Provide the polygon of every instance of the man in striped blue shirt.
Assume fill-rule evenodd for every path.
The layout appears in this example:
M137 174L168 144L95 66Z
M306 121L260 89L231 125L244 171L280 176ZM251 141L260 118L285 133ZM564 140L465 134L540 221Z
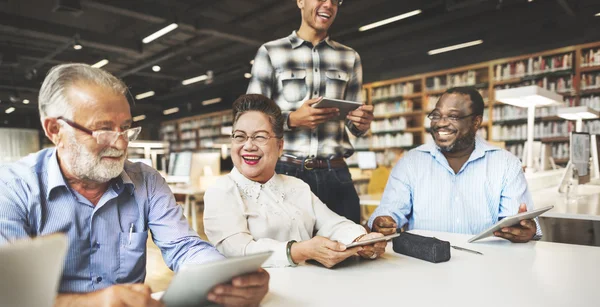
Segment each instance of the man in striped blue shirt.
M130 108L125 95L128 87L106 71L83 64L65 64L52 68L42 85L39 97L39 106L42 125L46 135L56 146L33 154L13 164L0 167L0 245L19 239L61 232L69 237L69 249L64 265L56 306L159 306L159 302L151 299L149 288L143 284L146 271L146 246L149 230L155 244L160 248L166 264L175 271L185 263L205 263L225 258L212 246L203 240L190 228L165 181L158 172L143 164L125 161L128 141L134 141L142 128L132 128ZM208 300L225 305L257 305L268 291L269 274L262 270L254 274L237 277L233 284L218 285L209 295Z
M522 169L520 160L507 151L492 146L476 135L482 121L484 105L481 95L474 88L451 88L442 95L435 108L428 116L431 121L431 134L435 142L423 145L407 153L396 165L392 171L379 206L369 220L369 226L375 231L383 233L395 232L397 228L407 225L408 229L420 229L469 234L477 234L488 228L504 217L513 215L534 208ZM514 242L527 242L541 237L541 230L535 220L526 220L519 225L505 228L494 234Z

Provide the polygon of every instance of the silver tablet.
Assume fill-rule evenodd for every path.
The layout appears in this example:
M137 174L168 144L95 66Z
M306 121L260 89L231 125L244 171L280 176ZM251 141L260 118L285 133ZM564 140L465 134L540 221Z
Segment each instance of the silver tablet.
M168 307L201 306L205 306L211 304L207 299L207 295L212 288L219 284L230 282L234 277L254 272L258 270L264 262L271 256L272 252L255 254L239 257L234 257L218 261L205 264L192 264L184 265L174 276L168 288L160 299Z
M322 100L312 105L315 108L339 108L340 115L329 120L345 120L348 113L355 110L363 104L358 102L343 100L328 98L323 98Z
M516 215L504 218L483 232L475 236L468 240L469 243L488 237L493 235L493 233L505 227L510 227L519 224L523 220L533 219L534 218L553 208L555 206L549 206L541 208L526 212L520 213Z

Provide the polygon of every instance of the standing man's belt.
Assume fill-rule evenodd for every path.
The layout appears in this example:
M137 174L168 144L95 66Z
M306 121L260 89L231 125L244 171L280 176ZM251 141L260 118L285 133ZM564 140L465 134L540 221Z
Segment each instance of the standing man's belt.
M295 164L300 166L304 165L305 169L309 170L317 168L320 169L325 168L329 168L330 165L332 169L333 168L341 168L346 167L346 163L343 158L325 159L314 158L298 159L293 158L288 156L282 156L279 160L283 162Z

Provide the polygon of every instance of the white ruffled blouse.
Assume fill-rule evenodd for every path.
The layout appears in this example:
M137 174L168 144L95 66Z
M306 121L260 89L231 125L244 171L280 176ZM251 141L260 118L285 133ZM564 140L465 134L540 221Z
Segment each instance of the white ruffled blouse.
M289 240L304 241L316 236L322 236L346 244L350 243L359 236L366 233L363 227L333 212L314 195L307 184L294 177L276 174L264 184L249 180L235 168L229 174L220 178L209 188L204 197L204 228L209 239L224 256L239 256L273 250L273 254L262 266L267 267L277 267L290 266L286 252L286 245Z

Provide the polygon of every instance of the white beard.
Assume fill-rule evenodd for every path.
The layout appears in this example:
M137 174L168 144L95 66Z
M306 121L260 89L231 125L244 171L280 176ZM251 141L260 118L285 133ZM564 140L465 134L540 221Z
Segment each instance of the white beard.
M100 183L104 183L120 175L124 168L125 156L125 152L108 146L97 155L94 154L76 140L75 135L70 133L68 138L69 140L69 144L66 149L69 153L67 159L70 171L76 178ZM123 156L119 161L109 161L100 159L103 157L112 157Z

